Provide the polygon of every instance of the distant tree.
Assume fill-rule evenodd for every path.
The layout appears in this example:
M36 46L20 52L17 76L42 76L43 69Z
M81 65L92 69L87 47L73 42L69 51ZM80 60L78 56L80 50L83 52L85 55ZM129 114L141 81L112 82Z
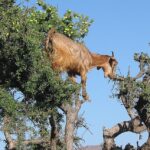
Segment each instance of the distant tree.
M150 149L150 58L147 54L141 53L142 54L135 53L134 58L135 61L139 63L139 70L140 70L136 77L131 77L130 74L130 70L127 77L118 77L116 78L117 86L117 90L115 94L115 95L120 101L124 106L127 111L128 115L130 116L131 120L127 121L123 121L122 123L119 123L110 129L104 129L104 150L111 150L115 145L114 139L119 135L123 133L128 131L140 134L143 130L148 132L148 138L147 142L140 147L136 147L141 150L146 150ZM129 143L126 147L128 150L130 145L130 149L134 149Z
M67 80L62 78L59 74L51 69L51 65L46 55L43 50L44 46L44 40L48 30L52 27L54 27L60 32L75 40L81 41L88 34L88 28L92 22L88 18L73 12L71 10L67 10L63 17L59 17L56 7L48 5L41 0L37 1L37 7L27 7L23 4L16 4L14 0L0 0L0 13L1 11L0 20L0 121L1 131L5 134L6 149L12 150L13 149L49 149L53 150L64 149L70 150L73 149L75 127L78 122L78 113L81 107L83 101L79 99L80 89L80 85L71 83ZM62 125L66 114L66 126L64 132ZM39 5L41 9L38 9Z

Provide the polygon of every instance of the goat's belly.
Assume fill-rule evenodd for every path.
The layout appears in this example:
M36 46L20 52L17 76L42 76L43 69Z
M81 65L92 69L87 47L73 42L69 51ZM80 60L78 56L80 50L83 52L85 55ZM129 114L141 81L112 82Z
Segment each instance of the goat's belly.
M53 68L60 70L60 71L73 72L73 74L80 75L81 71L86 70L84 71L88 70L89 65L89 61L85 60L87 59L82 59L78 56L74 57L76 56L71 55L63 54L59 51L56 51L54 54L53 60L52 63Z
M80 69L81 70L78 66L68 66L67 71L69 73L73 75L80 75L80 71L81 73Z
M69 64L71 65L69 67L68 65L67 72L70 72L75 75L81 75L82 72L87 72L88 70L88 68L81 63L77 63L73 64Z

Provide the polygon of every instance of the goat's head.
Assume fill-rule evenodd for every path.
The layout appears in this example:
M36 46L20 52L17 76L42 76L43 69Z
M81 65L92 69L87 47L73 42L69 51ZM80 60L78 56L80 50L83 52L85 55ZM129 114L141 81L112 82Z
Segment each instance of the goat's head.
M104 72L104 76L107 77L109 77L111 79L115 78L115 75L116 67L118 63L116 59L114 58L114 54L112 51L112 56L107 56L107 59L105 60L107 60L103 65L99 67L98 65L97 69L98 69L102 68Z

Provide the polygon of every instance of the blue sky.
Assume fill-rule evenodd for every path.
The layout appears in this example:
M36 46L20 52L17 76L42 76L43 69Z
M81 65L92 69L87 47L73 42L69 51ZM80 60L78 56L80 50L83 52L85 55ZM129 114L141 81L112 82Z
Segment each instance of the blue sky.
M58 7L59 12L61 16L68 8L78 13L88 16L95 21L90 28L87 36L84 41L86 45L90 50L90 51L102 54L107 54L111 55L111 51L114 51L115 56L119 63L118 66L122 75L126 75L130 65L131 70L131 74L134 75L138 72L138 67L137 63L133 61L133 56L135 52L140 52L142 51L150 54L150 48L148 44L150 41L150 1L148 0L139 1L135 0L85 0L46 0L44 1L48 3ZM110 128L116 124L125 120L130 120L124 108L118 100L110 98L113 84L109 80L104 78L102 70L98 71L95 69L88 73L87 86L87 90L90 97L91 101L90 103L85 103L81 109L80 114L84 112L84 116L92 134L91 134L83 129L79 130L78 134L86 141L81 144L85 145L91 145L100 144L103 142L103 138L102 131L103 127ZM130 141L134 145L140 136L131 133L127 133L117 137L116 142L120 145L124 145ZM146 139L147 135L144 133L143 138L140 142L141 143ZM31 3L35 5L35 1L32 0Z

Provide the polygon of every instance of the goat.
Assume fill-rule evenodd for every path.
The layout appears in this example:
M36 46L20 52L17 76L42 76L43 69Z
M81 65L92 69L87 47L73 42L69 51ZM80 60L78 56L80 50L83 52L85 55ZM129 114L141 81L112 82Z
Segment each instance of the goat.
M52 29L50 29L46 38L45 45L45 50L49 57L52 61L52 67L54 70L58 70L61 72L67 72L69 77L74 81L75 81L75 76L77 75L81 76L82 90L82 95L85 100L88 100L88 96L86 90L86 79L87 79L86 75L89 70L95 67L99 70L101 68L102 68L104 72L104 76L109 78L112 79L115 77L115 70L116 66L118 63L116 59L114 58L114 54L112 51L112 56L96 54L92 53L82 44L74 41L62 34L57 32L53 27Z

